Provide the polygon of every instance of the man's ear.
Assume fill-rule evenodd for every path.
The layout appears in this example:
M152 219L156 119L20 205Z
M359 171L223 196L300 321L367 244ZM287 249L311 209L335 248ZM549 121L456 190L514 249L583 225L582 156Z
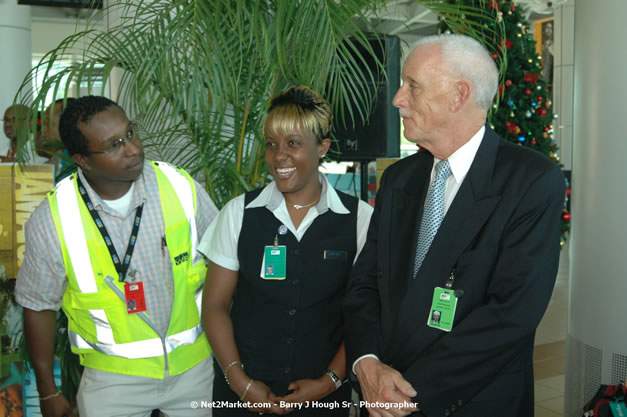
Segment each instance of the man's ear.
M87 155L77 154L75 154L71 156L75 163L85 171L90 171L91 169Z
M469 82L465 80L459 80L454 83L451 93L449 104L451 112L456 112L460 110L470 98L471 94L471 86Z

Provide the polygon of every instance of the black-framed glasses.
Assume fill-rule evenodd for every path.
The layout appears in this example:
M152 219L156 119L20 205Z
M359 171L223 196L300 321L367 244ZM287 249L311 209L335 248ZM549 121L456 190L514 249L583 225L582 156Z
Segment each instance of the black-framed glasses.
M127 142L131 141L135 144L139 143L140 139L135 125L131 123L129 129L124 137L120 137L114 140L108 147L101 151L89 151L89 153L94 154L105 154L112 157L116 157L122 155L125 148Z

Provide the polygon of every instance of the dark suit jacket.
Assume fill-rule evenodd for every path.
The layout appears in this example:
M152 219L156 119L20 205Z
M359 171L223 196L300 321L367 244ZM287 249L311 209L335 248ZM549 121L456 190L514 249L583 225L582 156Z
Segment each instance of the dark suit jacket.
M541 154L507 142L487 128L475 158L435 237L416 279L410 278L415 252L416 225L421 216L434 158L429 152L421 151L392 165L383 175L365 246L353 269L345 303L345 328L348 365L364 354L375 354L385 363L400 371L418 392L416 399L423 415L430 417L454 415L461 417L533 417L533 368L532 358L535 330L549 302L557 273L560 247L560 219L564 197L565 181L557 165ZM455 272L454 289L463 290L463 295L458 301L453 330L449 333L426 326L435 286L443 287L453 268Z

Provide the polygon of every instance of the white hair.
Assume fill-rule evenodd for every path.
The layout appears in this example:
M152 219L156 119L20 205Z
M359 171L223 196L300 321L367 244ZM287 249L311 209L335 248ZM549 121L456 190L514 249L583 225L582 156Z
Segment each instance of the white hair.
M476 104L482 109L489 110L497 90L499 77L499 72L495 62L488 50L479 42L471 37L455 34L442 34L425 37L421 39L415 44L414 49L427 45L439 45L443 62L445 66L453 75L469 81L472 87L472 96Z

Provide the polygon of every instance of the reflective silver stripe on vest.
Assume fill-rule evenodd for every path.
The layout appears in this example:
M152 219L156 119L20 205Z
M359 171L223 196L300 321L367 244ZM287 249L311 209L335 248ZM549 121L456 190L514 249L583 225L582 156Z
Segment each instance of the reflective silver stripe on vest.
M81 219L77 194L73 183L72 175L59 183L56 188L58 211L68 253L81 293L90 293L99 292L91 264L82 222L77 220ZM88 310L95 325L98 340L104 343L114 344L113 332L103 309L97 310ZM68 236L73 237L68 240Z
M86 340L76 333L70 330L68 333L71 344L80 349L92 349L104 354L111 356L117 356L129 359L137 359L164 356L163 345L159 338L154 338L146 340L119 344L112 344L94 343ZM197 339L203 335L203 330L200 324L192 328L166 338L165 345L168 354L178 347L195 343Z
M203 291L204 285L202 286L196 290L195 295L195 299L196 303L199 313L199 315L202 315L202 301Z
M176 192L182 205L190 227L190 235L192 246L192 264L196 264L197 262L202 260L202 255L196 250L198 245L198 240L195 215L193 195L191 185L186 177L181 174L177 169L166 163L162 162L158 162L159 167L169 180Z

